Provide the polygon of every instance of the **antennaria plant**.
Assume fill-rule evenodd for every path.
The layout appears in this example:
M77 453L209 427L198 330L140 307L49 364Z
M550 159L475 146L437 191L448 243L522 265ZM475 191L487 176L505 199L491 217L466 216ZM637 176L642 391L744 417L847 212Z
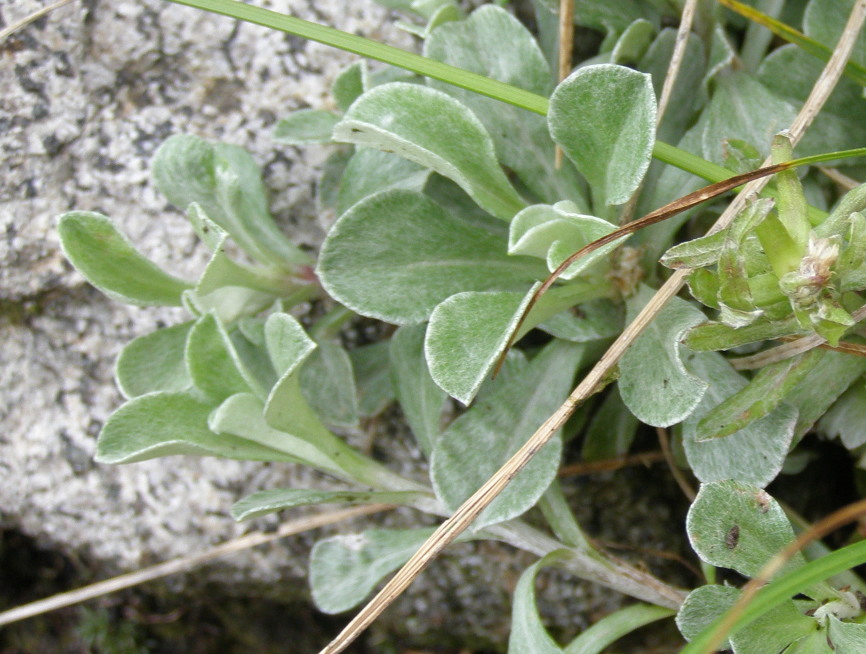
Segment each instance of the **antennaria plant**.
M275 146L323 143L333 148L319 187L318 208L337 217L316 257L296 248L272 222L258 167L240 148L175 134L155 154L152 172L157 188L181 211L213 255L197 283L176 279L141 256L109 218L85 211L65 214L58 223L65 254L87 279L111 297L134 304L184 306L190 319L131 341L118 359L117 380L127 401L102 428L96 457L103 462L128 463L166 455L193 454L307 465L344 483L342 490L267 489L238 501L231 513L240 521L297 506L328 503L391 503L450 519L442 529L373 530L321 540L311 554L312 597L321 610L335 614L355 608L407 560L410 565L326 652L339 652L427 562L412 556L425 542L433 555L453 539L503 541L538 557L515 586L510 639L498 646L511 652L599 652L634 628L673 615L685 639L696 638L740 596L736 576L752 577L794 538L793 520L766 489L777 477L799 471L817 439L840 439L861 482L866 436L862 318L866 315L866 188L863 179L863 151L832 154L866 144L866 110L861 77L866 45L856 38L866 7L862 1L757 2L790 45L774 43L758 28L711 2L577 1L573 22L605 37L562 81L556 80L558 2L533 0L534 33L497 2L467 12L451 0L389 0L420 40L420 57L231 0L183 0L189 4L341 47L401 68L355 62L333 82L334 109L307 109L285 116L274 133ZM687 471L701 484L685 522L690 544L703 566L706 583L684 590L614 557L587 535L570 512L556 475L565 458L592 461L627 455L642 423L671 434L670 465ZM862 581L852 571L840 572L807 550L783 567L772 607L766 599L727 644L736 654L854 652L866 650ZM536 608L534 578L544 567L556 567L643 601L605 618L564 646L548 633ZM405 477L348 445L340 434L398 402L430 474L426 483ZM775 166L769 187L709 229L730 199L716 187L689 197L706 184L756 170L766 159ZM348 351L337 340L339 328L359 315L394 325L390 339ZM311 299L332 308L304 328L296 309ZM864 559L859 547L832 555L848 569ZM824 108L805 134L797 112L820 108ZM565 421L591 393L604 393L572 422ZM835 89L824 102L811 92L816 81ZM673 82L660 113L658 99L666 79ZM672 28L697 7L695 23ZM813 164L836 159L830 174ZM675 294L684 277L689 291Z

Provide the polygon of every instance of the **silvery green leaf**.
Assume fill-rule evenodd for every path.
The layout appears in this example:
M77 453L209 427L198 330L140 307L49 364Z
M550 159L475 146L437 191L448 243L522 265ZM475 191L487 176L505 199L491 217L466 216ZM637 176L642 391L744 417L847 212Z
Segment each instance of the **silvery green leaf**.
M187 322L162 329L136 338L125 346L119 355L116 366L116 376L119 388L125 397L129 399L152 392L161 391L183 391L193 384L185 364L184 353L188 334L193 323Z
M686 640L691 640L697 636L713 622L734 605L741 591L733 587L717 585L703 585L689 593L682 605L676 617L676 625ZM726 641L718 646L723 650L730 650L730 644Z
M469 405L501 354L519 318L538 285L536 284L526 293L498 292L470 292L454 294L438 305L431 314L426 334L425 351L431 376L438 386L464 404Z
M541 424L563 401L571 389L575 371L583 356L583 346L555 339L537 355L519 377L509 379L477 401L471 408L453 422L435 442L431 466L431 476L437 495L452 512L495 473L525 442ZM534 505L556 475L562 445L560 436L556 435L511 482L507 488L484 510L474 524L476 528L514 518Z
M540 329L556 337L575 342L585 342L615 337L622 331L623 313L621 306L605 299L583 302L573 311L562 311L538 325Z
M340 215L359 201L379 191L394 188L406 189L421 192L431 171L413 162L390 153L370 148L357 148L344 171L337 196L337 211Z
M364 91L367 86L368 70L366 61L360 60L351 64L340 72L335 79L331 88L331 93L339 110L344 113L351 105Z
M839 437L847 449L854 449L866 443L866 429L863 428L866 423L866 386L860 381L855 381L848 390L836 401L818 422L819 431L831 438Z
M242 286L222 286L206 294L201 295L192 290L185 291L181 298L185 307L193 316L200 316L213 312L224 325L231 325L239 320L256 315L274 305L274 294Z
M277 375L269 356L264 341L264 319L247 319L248 325L246 329L236 328L229 331L229 337L241 363L242 368L254 381L257 388L270 389L277 382ZM251 329L248 324L254 322L258 324L259 330Z
M844 622L831 615L828 617L829 623L829 642L832 642L834 654L860 654L866 642L866 624L851 622Z
M430 375L424 351L425 325L407 325L399 328L391 338L390 352L392 384L396 396L406 419L422 452L429 458L433 450L433 446L441 431L440 423L443 409L447 396L435 383Z
M395 399L394 388L391 382L390 346L387 340L358 347L348 351L354 373L358 399L358 412L361 417L368 418L378 415Z
M429 176L424 189L424 194L449 213L460 218L464 222L490 233L507 238L509 228L507 224L488 213L476 204L468 194L456 184L446 177L434 172Z
M786 396L797 384L801 382L818 363L821 357L821 350L814 349L789 359L771 363L760 370L743 389L734 394L703 416L695 428L694 437L697 442L729 436L755 421L762 418L779 406Z
M557 550L545 556L527 568L521 575L513 594L511 630L508 646L508 654L562 654L562 650L548 633L539 615L535 597L535 578L540 569L553 564L570 555L569 550Z
M320 504L333 504L337 503L354 505L373 504L405 504L419 497L420 493L408 491L394 492L364 492L352 490L331 491L289 488L260 491L247 496L235 503L231 509L232 517L238 521L250 520L290 508Z
M683 342L687 348L697 351L706 351L723 350L799 332L800 328L795 318L792 316L786 319L776 321L760 320L746 326L738 328L716 322L708 322L695 327L686 334Z
M688 329L706 320L703 314L687 302L678 298L672 298L626 352L620 363L619 389L624 402L638 419L653 426L665 427L681 422L695 410L707 390L708 384L688 370L683 360L683 351L680 340ZM643 285L636 294L627 301L627 323L631 322L656 291Z
M208 427L222 436L238 438L282 454L280 460L288 460L310 466L344 479L351 479L351 474L345 471L345 467L340 459L341 452L329 447L336 437L308 421L304 423L304 416L297 412L291 425L285 425L285 429L276 429L267 423L264 416L265 406L261 400L248 393L239 393L225 400L208 418Z
M722 230L711 234L678 244L668 249L659 262L671 269L686 268L697 268L712 265L717 262L723 246L726 240L726 231Z
M245 369L221 321L211 312L200 318L191 328L186 344L185 356L186 366L194 385L208 397L219 402L236 393L248 392L252 390L260 394L265 393Z
M593 190L593 200L596 207L626 203L640 183L650 162L655 136L656 103L650 76L622 67L604 64L580 68L558 85L551 98L548 122L552 136L589 182Z
M193 202L188 205L186 212L187 217L197 236L205 245L209 250L214 251L221 246L229 235L224 229L215 222L209 218L203 208L197 202Z
M702 484L699 492L688 513L686 527L691 545L702 560L714 566L732 569L747 577L755 577L767 562L793 541L794 533L784 511L774 499L761 488L749 484L731 480ZM803 556L798 551L776 575L791 571L805 564Z
M690 361L690 369L701 378L711 382L700 404L683 425L683 443L688 461L698 479L705 483L727 479L733 479L763 487L770 483L779 473L789 450L797 417L796 403L788 396L790 404L782 404L767 416L724 438L698 442L695 438L697 423L713 408L745 386L748 382L733 369L723 357L716 353L695 354Z
M166 273L139 252L106 216L94 212L74 211L62 215L58 222L58 232L63 253L73 266L94 286L112 299L131 304L147 306L154 305L180 306L182 292L191 288L191 284Z
M730 642L719 646L723 651L732 647L735 654L766 654L770 652L788 652L787 645L816 629L816 624L814 620L800 612L794 602L790 601L782 604L741 629L732 637ZM691 640L732 607L742 592L734 587L715 585L705 585L694 590L687 597L676 618L677 624L686 639Z
M424 321L439 302L460 291L524 290L533 282L547 273L544 265L527 257L508 257L505 240L455 218L424 195L405 190L389 190L372 196L351 208L335 224L322 246L318 269L319 278L329 294L343 304L360 314L399 324Z
M511 224L509 236L509 254L522 254L546 259L548 269L552 272L569 256L589 243L614 231L614 226L606 220L578 213L576 205L564 200L553 205L535 205L528 207L516 215ZM559 277L564 280L570 280L591 268L597 262L606 261L612 251L621 245L628 237L624 237L599 248L576 261Z
M470 110L447 94L419 85L400 83L391 83L371 89L355 102L334 130L334 140L390 151L450 178L460 186L485 210L504 220L508 220L525 206L499 166L491 139L484 127Z
M483 5L474 11L469 18L444 25L434 30L425 41L424 55L521 88L548 97L552 88L550 70L532 34L513 16L502 8L491 5ZM516 175L536 198L547 203L565 199L573 200L585 211L587 206L573 168L567 164L556 170L553 145L544 117L461 88L429 79L429 85L451 95L473 111L485 126L493 141L499 161Z
M715 91L709 104L704 111L707 118L702 134L702 149L704 158L720 164L724 159L724 144L726 139L736 138L747 142L756 147L765 156L769 154L769 147L774 135L786 128L792 123L796 113L795 108L772 93L754 77L744 71L718 78Z
M264 328L265 343L273 366L278 375L282 376L293 372L309 355L316 347L315 342L309 338L300 323L291 315L284 313L274 313L267 318Z
M250 155L240 147L226 144L212 144L192 135L175 135L164 142L156 152L152 165L152 174L161 192L178 208L186 210L190 203L197 202L208 217L231 234L236 243L251 256L262 263L283 266L291 264L307 265L311 263L311 258L290 242L277 227L268 211L266 196L259 169Z
M433 532L433 527L407 530L369 530L359 534L337 535L317 542L310 555L309 579L313 600L319 610L329 614L341 613L358 605L370 594L382 579L402 566Z
M834 402L854 383L866 372L866 359L839 352L821 350L819 354L820 360L804 379L786 396L786 401L799 409L799 415L794 433L795 442L800 440L827 411Z
M106 422L99 437L95 459L101 463L130 463L169 455L198 455L266 461L289 461L294 460L281 452L250 441L225 434L215 434L208 427L208 418L214 407L211 403L203 402L189 393L157 392L134 398L119 408Z
M664 607L640 603L636 603L615 611L607 615L582 632L570 643L563 650L563 654L601 654L608 651L610 646L619 639L648 624L672 616L673 611Z
M695 111L699 109L703 98L694 90L700 87L706 67L706 58L704 48L700 38L695 33L689 33L686 47L668 105L657 133L657 139L670 143L678 142L691 122ZM665 28L660 32L640 61L638 67L641 71L651 75L656 96L660 98L664 80L667 75L676 40L677 30L670 28Z
M634 439L638 425L638 421L626 407L623 402L617 386L611 385L607 395L599 408L593 413L593 417L586 431L582 447L582 460L587 461L592 461L609 459L624 455L628 452Z
M340 120L340 116L328 111L313 109L302 109L291 113L277 123L273 136L274 140L280 143L291 145L323 144L332 142L332 132L335 125Z
M733 67L734 62L738 59L738 54L730 41L723 25L717 22L711 36L710 49L706 69L701 89L704 95L708 95L710 85L724 72Z
M829 48L833 48L841 36L856 0L839 0L829 3L811 0L806 9L803 19L803 29L806 35L816 40ZM862 66L866 64L866 36L861 32L858 37L851 59Z
M656 9L647 3L641 3L634 0L621 0L615 3L601 2L597 0L576 0L575 6L574 19L575 24L601 31L615 34L620 33L636 20L642 17L653 19L657 21L659 17ZM539 4L544 5L550 12L558 13L559 4L558 0L539 0Z
M316 186L316 211L321 214L336 211L339 189L345 169L354 153L354 148L347 147L336 150L326 160Z
M301 391L311 407L326 424L339 427L353 427L358 425L358 402L351 361L346 351L338 345L326 342L319 342L317 347L305 361L300 377Z
M862 86L844 76L839 79L821 112L821 120L815 122L797 147L797 152L811 154L849 148L852 142L861 142L866 136L866 128L863 124L863 117L866 112L866 103L862 96ZM805 101L824 67L824 62L801 50L798 46L791 44L774 50L762 62L757 72L758 80L777 96L797 106ZM859 158L839 161L841 167L863 160Z
M623 32L617 40L610 54L609 62L614 64L627 66L637 64L646 53L654 39L657 30L653 23L643 18L639 18L630 24Z

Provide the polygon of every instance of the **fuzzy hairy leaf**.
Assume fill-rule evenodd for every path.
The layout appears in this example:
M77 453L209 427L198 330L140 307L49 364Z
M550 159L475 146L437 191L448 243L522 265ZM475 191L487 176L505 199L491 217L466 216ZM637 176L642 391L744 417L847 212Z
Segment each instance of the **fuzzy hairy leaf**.
M131 304L147 306L156 305L179 306L181 302L181 294L186 290L192 288L191 284L168 274L140 253L106 216L94 212L74 211L61 216L57 225L61 247L67 259L90 283L112 299Z
M589 182L593 192L593 200L598 210L606 205L624 204L629 199L642 180L650 161L655 137L656 103L650 76L619 66L603 64L580 68L557 86L551 98L548 122L552 136Z
M359 408L352 364L347 352L338 345L326 342L319 342L317 347L305 361L300 377L301 389L305 399L326 424L338 427L353 427L358 425Z
M354 505L371 504L400 504L409 502L418 497L420 493L410 492L364 492L352 490L330 491L292 488L282 488L257 492L247 496L235 503L231 510L232 517L238 521L250 520L293 507L337 503Z
M551 75L543 55L531 33L513 16L502 8L484 4L464 20L448 23L435 29L425 41L424 55L524 89L546 97L551 93ZM431 79L429 85L453 96L474 112L485 126L493 141L497 155L502 164L514 173L536 198L546 203L566 199L572 200L585 210L587 206L573 168L568 164L556 170L553 144L544 117L461 88Z
M687 532L692 546L697 554L706 562L712 565L732 569L748 577L756 576L766 563L794 539L794 533L784 511L772 497L759 487L731 480L703 484L689 511L686 524ZM777 574L781 574L801 566L805 562L801 553L797 553Z
M394 389L391 381L390 344L387 340L358 347L348 351L354 373L355 383L358 399L358 411L360 416L366 418L374 417L383 411L395 398Z
M377 192L392 188L401 188L419 192L423 190L430 172L427 168L391 153L369 148L357 148L346 167L341 180L337 197L337 210L338 216L361 200Z
M863 428L866 423L866 387L860 379L854 383L832 406L819 421L818 426L820 431L830 437L838 437L847 448L853 449L866 443L866 432Z
M219 402L234 394L255 391L263 396L264 392L245 368L221 321L213 314L209 313L199 319L190 330L186 345L185 356L186 366L194 385L212 400Z
M431 464L431 476L437 495L450 510L454 510L483 484L519 448L566 397L571 388L574 374L583 356L583 346L555 340L534 358L521 375L507 379L487 393L453 423L436 441ZM556 475L562 443L558 434L548 443L485 510L474 523L476 528L514 518L534 505Z
M504 240L454 217L424 195L405 190L390 190L369 197L346 212L333 227L323 245L319 260L318 274L328 294L360 314L399 324L422 322L439 302L460 291L524 290L536 279L545 275L545 266L527 257L508 257Z
M436 441L441 431L440 422L447 394L438 387L431 377L424 352L425 325L407 325L399 328L394 334L391 340L390 349L392 382L398 402L421 450L429 459Z
M141 396L126 403L111 416L105 424L97 442L96 460L101 463L130 463L169 455L199 455L265 461L290 461L295 460L279 451L245 439L225 434L216 434L208 428L208 418L214 407L213 403L204 402L188 393L157 392Z
M650 425L664 427L683 421L695 410L707 390L708 384L688 370L683 360L683 351L679 341L687 330L705 320L704 314L683 300L673 297L627 351L620 363L619 389L624 402L638 419ZM653 289L644 286L627 302L627 322L631 321L654 294Z
M278 122L274 131L274 141L289 145L301 145L327 143L332 143L332 132L334 127L340 119L338 115L327 111L314 109L302 109L291 113L288 117Z
M698 479L705 483L728 479L733 479L763 487L770 483L780 472L791 443L797 418L797 408L783 403L768 415L725 438L697 442L695 436L698 423L710 410L746 386L747 381L733 369L721 355L714 353L696 354L690 361L690 369L710 384L700 404L683 425L683 443L688 461Z
M562 654L562 650L548 633L542 622L537 609L535 595L535 577L541 569L569 556L568 550L557 550L545 556L527 568L521 575L513 594L511 630L508 646L508 654Z
M288 264L311 264L311 258L291 243L276 226L268 210L266 196L258 167L246 151L236 146L225 144L212 144L192 135L175 135L166 140L157 151L152 163L152 175L162 193L178 208L185 211L190 203L197 202L211 219L231 234L232 238L251 256L260 262L284 267Z
M402 83L391 83L371 89L356 101L334 129L334 140L390 151L450 178L461 187L484 209L503 220L508 220L525 205L506 178L497 161L493 144L485 128L469 109L447 94L424 86Z
M187 337L194 322L186 322L138 337L126 345L119 356L116 366L116 378L121 392L128 399L156 391L181 391L190 387L192 383L184 358Z

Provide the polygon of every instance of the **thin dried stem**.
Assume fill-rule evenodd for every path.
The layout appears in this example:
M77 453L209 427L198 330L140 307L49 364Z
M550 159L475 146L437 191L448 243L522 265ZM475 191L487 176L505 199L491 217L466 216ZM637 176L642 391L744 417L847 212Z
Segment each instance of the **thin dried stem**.
M866 350L863 346L851 343L840 343L836 346L827 345L826 339L817 334L811 334L782 344L746 357L741 357L730 360L731 366L738 370L757 369L773 363L791 358L797 355L817 347L823 347L833 350L866 357ZM856 324L866 318L866 304L851 314Z
M852 190L862 183L843 173L836 168L824 167L819 166L818 169L831 180L840 186L843 190L848 191Z
M653 451L595 461L576 463L561 467L558 472L558 477L582 476L619 470L626 467L639 466L648 467L653 464L664 461L665 457L662 451Z
M273 541L352 518L392 509L393 505L370 505L326 512L302 518L283 524L274 533L255 532L226 542L200 553L178 558L99 582L71 591L59 594L14 608L0 613L0 626L12 623L76 604L171 575L189 571L215 559Z
M45 15L68 4L74 0L59 0L59 1L47 6L28 15L8 26L0 32L0 41Z
M676 270L634 320L622 333L565 401L494 475L443 523L371 601L367 604L332 642L322 650L321 654L339 654L399 596L436 556L458 537L528 463L565 423L579 405L609 380L613 369L628 348L666 304L683 286L688 270ZM857 1L838 45L789 131L793 145L798 142L833 90L855 43L866 12L866 0ZM744 189L732 202L712 228L712 232L724 229L744 207L746 198L758 193L767 184L768 178L761 178L748 183Z
M559 39L558 58L558 78L560 82L566 78L571 70L572 64L574 29L574 0L560 0L558 32ZM563 157L563 149L557 144L555 148L555 169L561 168Z
M697 5L697 0L687 0L683 8L675 40L674 50L667 71L658 105L656 124L660 126L670 100L685 54L689 36L692 26Z
M684 494L691 503L696 499L696 492L676 463L673 457L669 442L667 430L657 426L656 431L663 454L672 476Z

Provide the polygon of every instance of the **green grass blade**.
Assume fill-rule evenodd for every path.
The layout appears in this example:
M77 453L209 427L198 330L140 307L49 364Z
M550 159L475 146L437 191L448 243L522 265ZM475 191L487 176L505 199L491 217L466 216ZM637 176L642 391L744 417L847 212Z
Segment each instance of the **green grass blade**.
M758 592L739 617L731 631L723 636L728 636L751 623L774 608L819 582L866 562L866 541L862 541L835 551L828 555L813 561L775 580ZM715 631L725 618L727 614L717 619L683 649L679 654L708 654L708 647L714 639Z
M449 83L543 115L547 113L548 99L514 86L391 46L339 30L233 0L169 0L175 3L200 9L285 32L409 70L413 72Z

